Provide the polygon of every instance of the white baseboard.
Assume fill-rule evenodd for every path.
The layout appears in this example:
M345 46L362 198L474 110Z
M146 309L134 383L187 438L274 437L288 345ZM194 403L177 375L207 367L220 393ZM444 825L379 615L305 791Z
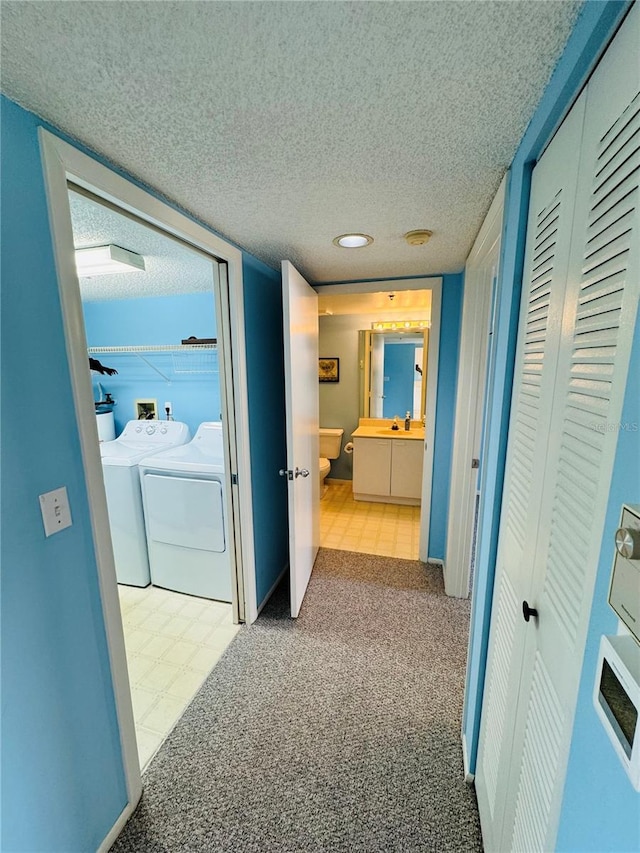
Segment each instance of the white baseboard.
M441 566L444 572L445 568L445 564L443 560L438 558L436 558L428 557L426 562L437 565Z
M475 778L475 774L471 773L469 765L467 745L466 736L463 732L462 737L462 747L464 775L464 779L465 783L469 785L473 784Z
M268 592L263 601L258 607L257 614L259 614L264 607L268 602L271 596L281 581L284 575L289 568L289 564L287 563Z
M103 841L97 849L97 853L107 853L110 849L119 835L122 831L126 823L135 810L142 796L142 788L139 794L135 800L127 804L115 823Z

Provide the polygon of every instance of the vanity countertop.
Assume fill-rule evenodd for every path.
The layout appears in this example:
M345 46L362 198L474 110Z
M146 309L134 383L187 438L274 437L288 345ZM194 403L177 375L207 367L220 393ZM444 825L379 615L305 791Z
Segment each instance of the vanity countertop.
M359 426L351 435L352 438L382 438L401 439L420 440L424 441L425 437L425 430L422 425L416 426L412 426L409 431L405 431L402 424L398 430L392 430L390 425L368 425L366 426Z

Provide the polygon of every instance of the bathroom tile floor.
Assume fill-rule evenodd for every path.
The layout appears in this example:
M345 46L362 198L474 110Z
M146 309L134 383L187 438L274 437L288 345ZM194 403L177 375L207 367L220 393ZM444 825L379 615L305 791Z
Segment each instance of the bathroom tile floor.
M320 544L324 547L400 558L417 559L419 550L420 507L357 501L353 500L352 483L329 483L327 494L320 502Z
M240 627L232 623L232 605L178 593L151 586L143 588L118 585L138 747L140 767L144 770Z

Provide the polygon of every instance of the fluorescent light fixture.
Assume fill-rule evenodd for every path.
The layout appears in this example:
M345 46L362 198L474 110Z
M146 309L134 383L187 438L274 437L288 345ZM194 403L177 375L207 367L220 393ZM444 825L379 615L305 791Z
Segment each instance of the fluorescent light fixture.
M78 276L82 277L118 273L125 273L145 270L145 264L143 256L112 244L110 245L77 249L75 253Z
M368 235L359 233L354 233L350 234L344 234L337 237L333 240L334 245L344 248L359 248L367 246L373 242L373 238Z

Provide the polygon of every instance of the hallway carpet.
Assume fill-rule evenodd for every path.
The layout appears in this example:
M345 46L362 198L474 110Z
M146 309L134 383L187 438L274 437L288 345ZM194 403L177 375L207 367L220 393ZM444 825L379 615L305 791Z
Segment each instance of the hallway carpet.
M254 625L239 632L143 776L144 798L112 849L116 853L223 851L230 853L281 853L455 851L482 851L475 794L463 781L460 739L461 713L470 603L445 597L440 568L418 562L321 548L299 619L289 619L287 589L281 586Z

